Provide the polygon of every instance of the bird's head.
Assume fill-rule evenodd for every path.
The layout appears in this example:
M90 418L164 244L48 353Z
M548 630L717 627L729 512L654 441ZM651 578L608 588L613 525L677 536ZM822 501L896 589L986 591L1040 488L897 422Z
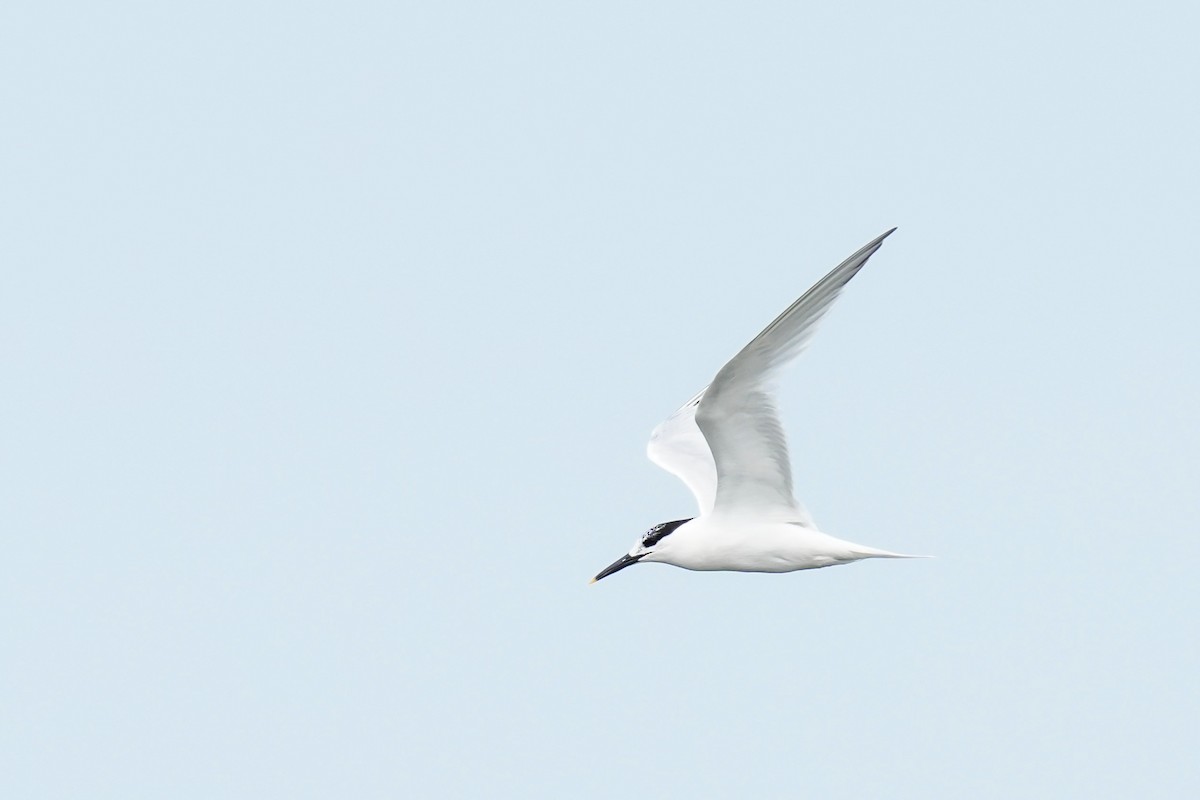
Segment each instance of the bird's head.
M601 571L592 579L591 583L595 582L625 568L641 561L653 561L662 560L661 556L670 549L669 535L685 523L691 521L691 518L661 523L654 526L641 536L628 553Z

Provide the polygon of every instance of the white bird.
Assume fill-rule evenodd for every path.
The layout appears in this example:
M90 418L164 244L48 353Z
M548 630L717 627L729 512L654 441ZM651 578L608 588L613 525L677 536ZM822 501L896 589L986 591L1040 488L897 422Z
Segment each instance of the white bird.
M662 523L649 529L624 556L598 573L592 583L639 562L662 562L694 571L786 572L845 564L868 558L919 558L844 541L820 531L804 507L795 500L785 435L774 403L772 378L805 349L819 323L843 289L896 228L891 229L858 250L808 290L717 372L712 381L652 432L647 451L651 461L681 479L697 498L700 516Z

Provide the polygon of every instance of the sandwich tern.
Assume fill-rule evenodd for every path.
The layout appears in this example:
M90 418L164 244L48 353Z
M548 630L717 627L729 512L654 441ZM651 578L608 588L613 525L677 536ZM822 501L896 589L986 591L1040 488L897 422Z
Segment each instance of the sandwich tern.
M892 228L857 251L815 284L719 370L713 380L654 430L646 451L652 462L679 478L693 492L699 507L699 516L657 524L640 537L626 554L597 574L591 583L640 562L660 562L699 571L786 572L845 564L868 558L919 558L844 541L820 531L804 507L795 500L785 436L774 401L773 377L805 349L817 326L843 289L896 228Z

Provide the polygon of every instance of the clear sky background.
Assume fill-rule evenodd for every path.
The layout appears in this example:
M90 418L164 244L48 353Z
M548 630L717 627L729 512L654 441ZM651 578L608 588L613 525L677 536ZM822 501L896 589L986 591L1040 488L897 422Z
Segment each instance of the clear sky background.
M1200 273L1194 240L1200 203L1196 3L10 3L0 9L0 341L5 389L0 396L0 795L12 798L814 797L831 798L1178 798L1199 795ZM650 564L586 585L653 523L693 514L691 495L643 457L647 434L774 316L843 257L894 224L900 227L848 289L781 390L800 496L826 531L864 544L939 557L779 575L701 574Z

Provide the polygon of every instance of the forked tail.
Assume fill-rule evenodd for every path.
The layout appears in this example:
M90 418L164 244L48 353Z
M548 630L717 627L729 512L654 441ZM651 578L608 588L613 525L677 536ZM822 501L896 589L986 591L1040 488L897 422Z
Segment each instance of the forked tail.
M918 555L902 554L857 544L852 546L851 553L859 559L872 558L920 559L927 558L934 558L934 556L928 555Z

